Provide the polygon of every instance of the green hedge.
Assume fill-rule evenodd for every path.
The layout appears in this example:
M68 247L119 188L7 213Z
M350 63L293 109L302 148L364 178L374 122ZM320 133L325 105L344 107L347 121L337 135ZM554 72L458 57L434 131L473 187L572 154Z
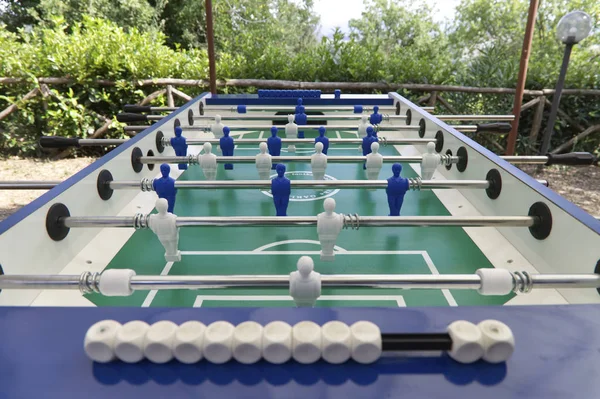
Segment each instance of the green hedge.
M36 85L35 77L71 77L77 82L71 85L52 86L53 98L36 97L0 123L0 154L41 155L35 143L41 134L86 137L104 123L98 115L111 117L121 111L124 104L137 102L159 87L145 87L143 91L127 82L151 78L168 78L207 79L208 73L206 49L192 47L188 49L167 45L167 37L155 28L142 32L134 27L123 28L108 20L84 16L81 21L69 24L60 17L35 26L30 33L20 30L15 33L0 28L0 76L21 77L30 80L31 84L0 86L0 110L15 102ZM400 10L391 3L384 10L382 0L376 0L366 12L360 32L355 26L348 38L339 31L318 41L285 41L277 26L260 38L260 27L241 35L229 30L217 37L217 78L284 79L310 81L358 81L451 84L494 87L514 87L520 51L514 42L499 41L492 46L475 40L482 35L459 27L453 34L446 34L427 18L421 18L424 9ZM553 87L561 57L561 48L552 38L538 39L534 43L527 88ZM513 98L509 95L479 95L445 92L444 97L461 113L507 114L511 112ZM590 38L590 45L577 46L566 83L569 87L600 88L600 73L588 63L594 59L593 45L598 38ZM567 113L583 125L600 123L599 97L564 97L561 106ZM518 147L520 152L535 151L535 145L526 139L532 120L533 109L523 114L520 131L523 135ZM559 121L552 145L558 145L576 133L575 129ZM578 143L578 149L598 152L600 139L597 135ZM97 78L122 82L114 87L98 87L94 82ZM106 137L125 137L117 122ZM466 6L481 6L482 0L465 0ZM199 88L185 88L189 95L199 94ZM457 42L470 43L471 47L457 48ZM402 93L414 99L423 93ZM464 57L466 48L478 56ZM163 97L155 101L154 105L164 105ZM383 31L377 21L388 24ZM226 92L249 91L226 88ZM458 12L468 15L469 7Z

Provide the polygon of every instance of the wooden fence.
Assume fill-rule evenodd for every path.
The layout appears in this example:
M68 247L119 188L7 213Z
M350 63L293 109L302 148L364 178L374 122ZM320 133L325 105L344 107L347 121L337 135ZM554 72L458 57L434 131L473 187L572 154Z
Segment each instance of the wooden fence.
M432 106L440 105L452 114L459 114L441 94L448 92L454 92L478 94L499 94L514 95L517 90L510 88L496 88L417 84L400 84L380 82L308 82L281 80L240 79L217 80L217 87L257 87L271 89L318 89L326 91L337 89L352 91L388 91L406 90L427 93L417 99L416 103ZM135 87L161 86L165 87L151 93L141 101L139 105L147 105L160 96L166 96L169 108L174 106L174 96L189 102L191 97L174 87L208 87L208 80L198 80L161 78L159 79L145 79L127 83ZM524 90L524 96L529 100L522 105L520 112L535 107L532 127L528 135L531 143L535 141L541 129L544 110L552 105L548 97L554 94L555 89L544 89L542 90ZM37 86L19 100L0 112L0 120L12 113L25 102L39 95L45 98L53 95L47 85L71 85L79 82L67 77L45 77L37 79ZM577 135L551 152L558 153L566 151L579 140L600 130L600 125L580 124L559 108L558 115L579 131ZM600 96L600 90L586 89L564 89L561 96ZM97 114L105 123L92 134L89 138L98 138L103 136L111 126L112 118ZM0 85L32 85L31 80L5 77L0 79ZM115 86L121 82L100 79L92 82L96 85L108 87ZM489 143L499 150L504 151L503 147L492 139L488 138Z

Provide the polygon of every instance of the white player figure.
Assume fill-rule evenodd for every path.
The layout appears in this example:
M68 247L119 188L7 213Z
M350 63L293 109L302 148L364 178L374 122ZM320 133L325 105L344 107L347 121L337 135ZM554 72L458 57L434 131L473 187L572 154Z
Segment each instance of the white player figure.
M371 153L366 156L366 166L367 178L370 180L377 180L379 176L380 171L383 165L383 156L378 153L379 147L379 143L373 142L371 145Z
M272 160L271 156L267 151L268 147L266 142L260 142L259 147L260 153L256 155L255 159L255 163L259 176L259 180L270 180L270 176L272 164Z
M219 138L223 137L223 130L224 126L221 122L221 116L219 115L215 115L215 123L210 126L211 132L214 134L215 138Z
M344 222L343 215L334 212L336 205L334 198L327 198L324 202L324 212L317 214L317 231L321 247L320 259L324 261L334 261L334 248L338 237L343 227Z
M298 131L298 127L296 123L294 121L295 116L291 114L289 115L288 116L288 122L290 122L285 125L285 133L287 138L297 138ZM295 152L296 150L296 146L292 144L291 144L289 145L288 146L288 152Z
M166 250L165 255L166 261L171 262L181 261L181 253L178 249L179 229L176 225L177 219L176 215L167 212L168 206L168 201L163 198L159 198L156 202L155 207L158 212L157 214L152 214L148 216L148 226L157 236L159 240Z
M421 176L422 180L431 180L435 171L441 162L441 155L435 152L435 143L429 142L427 145L427 152L422 156L421 169Z
M361 138L367 135L366 131L369 126L373 126L369 123L368 115L363 115L360 122L358 126L358 132L359 138Z
M316 301L321 296L321 274L314 271L314 262L309 256L302 256L297 263L297 269L299 270L290 273L289 292L297 307L313 307Z
M315 144L315 153L311 157L311 164L312 172L314 180L323 180L327 166L327 155L322 153L323 147L323 143L319 142Z
M217 170L217 156L212 153L212 147L211 143L206 142L203 146L203 153L198 154L197 161L203 171L204 175L207 180L216 180Z

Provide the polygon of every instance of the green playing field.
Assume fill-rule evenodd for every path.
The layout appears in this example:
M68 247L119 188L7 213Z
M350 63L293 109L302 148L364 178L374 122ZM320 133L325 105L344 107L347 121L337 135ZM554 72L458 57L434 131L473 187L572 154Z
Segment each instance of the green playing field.
M137 230L113 259L108 268L134 268L138 275L286 275L293 271L299 256L308 255L314 259L316 271L325 274L438 274L474 273L476 269L492 265L461 227L384 227L343 230L337 241L338 249L334 262L322 262L319 257L320 247L315 227L190 227L181 229L179 247L182 252L182 262L164 262L164 248L150 230ZM294 306L286 289L206 289L202 290L182 290L140 291L129 297L103 297L95 293L87 297L98 306ZM484 297L473 291L461 290L415 290L349 288L345 289L324 289L316 306L436 306L461 305L500 305L508 301L513 295ZM174 213L181 216L273 216L275 212L270 193L254 190L179 190ZM343 190L293 190L287 215L300 216L313 216L323 211L323 199L332 196L337 202L336 212L364 215L387 215L388 209L384 190L347 189ZM432 191L407 192L401 215L450 215ZM361 164L328 164L326 179L366 179ZM238 164L230 171L219 165L217 180L258 179L254 165ZM291 179L311 179L310 165L288 163L287 176ZM359 155L358 146L332 144L329 155ZM181 175L180 180L205 180L201 170L196 164ZM252 148L236 148L235 155L253 155L257 153L257 145ZM243 133L244 138L268 137L269 132L254 132ZM357 137L353 132L329 132L329 137ZM385 163L379 178L383 179L391 176L391 165ZM382 155L397 155L395 148L381 146ZM418 176L408 165L404 165L403 177ZM300 155L312 153L311 148L298 146L296 153Z

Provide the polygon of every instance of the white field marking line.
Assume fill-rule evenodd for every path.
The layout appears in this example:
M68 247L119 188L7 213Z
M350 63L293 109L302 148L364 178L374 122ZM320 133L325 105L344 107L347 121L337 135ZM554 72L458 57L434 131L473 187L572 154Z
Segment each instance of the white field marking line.
M260 131L258 139L261 140L262 140L264 136L263 137L264 131Z
M341 139L342 138L339 131L336 130L335 133L338 139Z
M255 251L181 251L182 256L211 256L215 255L220 256L235 255L235 256L258 255L320 255L320 251L310 251L306 250L290 251ZM338 247L334 247L336 248L335 254L338 255L420 255L423 251L347 251Z
M440 274L429 255L428 255L427 251L422 251L422 255L430 270L433 275L438 275ZM443 289L441 290L445 298L450 306L457 306L457 302L448 289Z
M263 295L259 296L241 295L198 295L195 300L193 307L201 307L204 301L232 301L236 302L245 301L293 301L292 296L282 295ZM324 300L345 301L395 301L398 307L406 307L405 299L401 296L387 296L365 295L323 295L318 298L318 301Z
M149 307L156 295L158 291L159 290L151 290L148 294L144 301L142 305L142 307ZM175 262L167 262L160 275L163 276L168 275L174 263Z
M300 244L298 243L307 244L312 244L320 246L320 241L315 240L297 239L287 240L275 242L256 248L251 252L260 252L273 247L281 245L290 244ZM335 246L334 249L345 252L346 250L338 246ZM284 250L280 252L285 252Z

